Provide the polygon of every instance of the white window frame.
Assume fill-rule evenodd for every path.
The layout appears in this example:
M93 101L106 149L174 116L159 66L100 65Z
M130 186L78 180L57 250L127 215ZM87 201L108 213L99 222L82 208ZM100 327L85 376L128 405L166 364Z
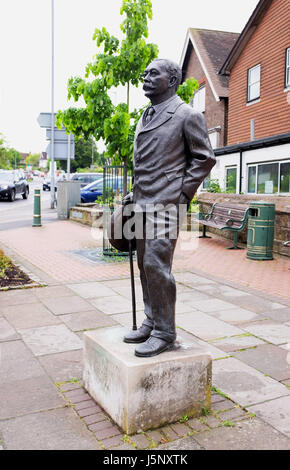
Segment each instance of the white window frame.
M258 184L258 166L261 165L259 166L270 164L278 164L278 189L277 193L273 193L273 196L283 194L281 195L286 195L290 194L290 193L280 192L280 179L281 175L280 171L281 164L288 163L290 163L290 159L286 159L286 160L267 161L255 163L248 163L247 166L247 174L246 189L246 193L249 194L262 194L257 192ZM255 187L255 191L254 193L250 193L248 192L249 178L249 168L251 167L256 167L256 176Z
M260 99L261 91L261 64L257 64L257 65L248 69L247 82L247 103L251 103L259 100ZM250 82L250 80L251 72L255 70L255 69L259 69L259 80L258 80L254 82ZM256 84L259 83L259 93L258 95L251 98L251 87Z
M290 48L289 46L286 50L285 63L285 89L286 89L290 88Z
M225 189L227 192L227 171L233 169L237 170L236 171L236 183L235 194L237 194L238 175L238 169L237 165L229 165L231 166L226 166L225 169Z
M192 106L195 110L203 113L204 111L205 113L205 93L206 89L205 85L203 85L195 92L192 101Z

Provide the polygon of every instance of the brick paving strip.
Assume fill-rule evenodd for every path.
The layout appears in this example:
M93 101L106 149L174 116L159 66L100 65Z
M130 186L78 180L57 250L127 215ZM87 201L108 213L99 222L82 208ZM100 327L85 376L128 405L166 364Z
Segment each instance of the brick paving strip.
M58 386L65 399L73 408L79 417L93 434L102 448L107 450L122 449L126 450L131 449L141 450L159 448L160 444L168 444L172 442L176 442L189 436L193 436L203 432L210 432L211 429L224 426L235 427L238 422L247 419L254 420L254 415L243 409L229 399L212 391L212 408L210 412L205 412L204 416L200 418L190 418L184 417L184 420L168 425L164 425L158 429L150 430L130 436L125 435L122 430L118 427L93 399L89 396L80 383L72 383L58 384Z

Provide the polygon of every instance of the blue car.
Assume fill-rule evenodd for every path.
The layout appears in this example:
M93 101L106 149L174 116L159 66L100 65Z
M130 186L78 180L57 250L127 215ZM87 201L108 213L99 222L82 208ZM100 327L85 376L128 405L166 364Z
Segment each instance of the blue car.
M81 189L81 203L88 203L95 202L98 197L103 195L103 177L89 184ZM117 194L117 193L122 194L123 192L123 177L119 177L112 179L108 179L106 183L106 188L108 192L108 196L113 196ZM127 185L129 186L131 177L127 179Z

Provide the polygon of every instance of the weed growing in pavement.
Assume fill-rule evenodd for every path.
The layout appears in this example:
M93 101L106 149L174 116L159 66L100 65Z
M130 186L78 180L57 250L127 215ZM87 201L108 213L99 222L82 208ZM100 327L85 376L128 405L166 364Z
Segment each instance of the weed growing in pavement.
M214 392L227 399L230 399L230 397L219 389L217 387L213 386L211 390Z
M186 414L179 420L181 424L182 423L183 423L188 421L188 417Z
M235 427L236 425L236 424L230 421L224 421L220 424L223 426L228 427Z

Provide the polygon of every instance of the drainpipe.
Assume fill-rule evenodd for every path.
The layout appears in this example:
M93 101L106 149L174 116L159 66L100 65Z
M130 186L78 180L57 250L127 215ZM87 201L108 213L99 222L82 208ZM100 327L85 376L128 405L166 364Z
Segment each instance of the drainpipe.
M240 150L240 157L239 174L239 194L241 194L242 190L242 170L243 156L243 152L241 148Z

